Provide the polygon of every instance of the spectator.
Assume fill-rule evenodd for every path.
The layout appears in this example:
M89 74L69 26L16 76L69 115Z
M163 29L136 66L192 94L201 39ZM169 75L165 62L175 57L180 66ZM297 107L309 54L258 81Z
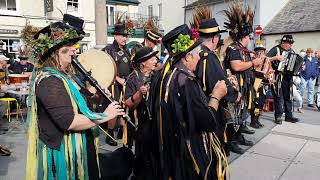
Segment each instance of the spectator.
M314 52L312 48L308 48L306 52L308 53L304 59L304 65L303 65L301 74L302 76L301 80L302 82L300 90L301 91L301 95L303 98L304 90L307 86L308 100L308 107L314 107L314 93L316 78L318 77L319 73L318 66L318 62L316 58L312 56Z
M34 65L28 61L29 50L25 47L20 47L19 52L19 60L14 62L9 68L9 73L14 74L21 74L27 72L31 72L33 71Z
M8 63L9 58L4 55L0 55L0 80L1 84L5 84L6 83L6 79L8 68L10 65Z
M302 96L301 96L299 91L297 90L297 86L298 88L300 83L301 85L301 78L298 76L293 76L293 99L297 102L298 106L297 111L300 113L305 113L302 111L302 107L303 101Z
M304 58L306 56L306 52L305 49L301 49L299 55Z

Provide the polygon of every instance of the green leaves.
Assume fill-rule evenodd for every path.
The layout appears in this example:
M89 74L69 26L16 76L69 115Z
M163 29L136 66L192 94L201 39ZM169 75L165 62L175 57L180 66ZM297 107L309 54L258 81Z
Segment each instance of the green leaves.
M72 39L81 38L75 29L69 29L63 30L60 28L52 28L51 30L51 34L49 37L48 34L40 34L38 38L32 42L33 55L34 53L35 57L38 57L42 55L51 48L56 45L61 44L66 44Z
M186 35L180 34L177 39L175 39L173 44L170 46L174 49L172 51L174 54L178 54L184 52L195 43L194 42L193 39L192 41L189 35Z

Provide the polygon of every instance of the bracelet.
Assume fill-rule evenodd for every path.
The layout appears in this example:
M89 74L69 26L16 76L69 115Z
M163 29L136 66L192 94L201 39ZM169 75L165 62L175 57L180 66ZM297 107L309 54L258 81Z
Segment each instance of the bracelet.
M133 104L134 103L135 103L133 96L130 97L132 98L130 98Z
M211 99L214 99L218 101L218 102L221 101L217 98L213 96L211 96Z

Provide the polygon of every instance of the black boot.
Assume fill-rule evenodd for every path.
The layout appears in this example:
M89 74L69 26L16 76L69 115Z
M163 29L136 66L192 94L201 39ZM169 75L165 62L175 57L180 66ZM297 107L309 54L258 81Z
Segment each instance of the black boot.
M229 141L227 145L230 151L238 154L244 154L245 150L240 147L239 146L236 141Z
M299 119L294 117L285 117L285 121L293 123L295 123L299 121Z
M115 141L107 135L106 136L105 142L111 146L117 146L118 145L116 141ZM108 129L107 133L112 137L114 138L114 133L113 129Z
M252 141L246 140L244 136L243 135L239 135L241 136L238 136L236 140L237 140L237 141L240 145L249 146L253 146L254 145Z
M251 119L250 126L253 128L258 129L262 127L262 126L259 125L258 120L259 116L251 115Z
M255 131L248 128L247 125L241 125L241 127L240 128L242 133L249 134L254 134L255 132Z
M282 120L281 117L276 117L275 119L275 123L278 124L282 124Z

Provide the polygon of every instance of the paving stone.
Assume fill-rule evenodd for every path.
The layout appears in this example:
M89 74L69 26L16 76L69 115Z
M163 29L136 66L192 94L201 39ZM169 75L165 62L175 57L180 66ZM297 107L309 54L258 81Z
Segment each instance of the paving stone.
M305 162L307 163L292 163L286 171L279 180L319 180L320 178L319 174L320 170L320 165L313 165L309 163Z
M294 138L290 137L272 134L270 134L260 141L260 142L250 149L247 151L254 153L278 158L286 160L293 160L296 156L303 146L307 141L303 139Z
M247 152L236 160L230 165L231 171L231 180L277 180L288 166L290 162L285 160L275 158Z
M312 141L308 141L307 143L298 155L294 161L297 163L309 165L308 164L319 166L320 166L320 142Z
M302 123L293 123L283 122L283 124L275 127L271 130L273 131L286 133L310 137L315 138L320 138L320 127L319 125L315 125ZM320 116L320 113L319 114Z

